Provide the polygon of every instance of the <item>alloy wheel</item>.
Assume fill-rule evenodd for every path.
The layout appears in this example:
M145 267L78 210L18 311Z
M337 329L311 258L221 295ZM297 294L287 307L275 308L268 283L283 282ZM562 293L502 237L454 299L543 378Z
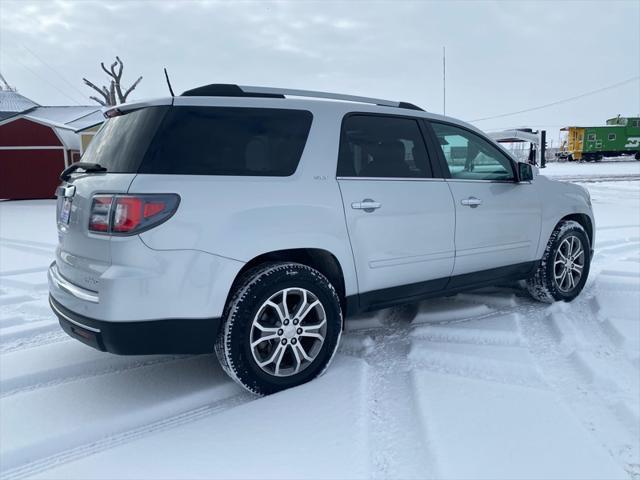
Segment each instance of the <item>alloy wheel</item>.
M585 264L585 251L582 242L577 236L572 235L565 238L560 244L556 252L554 259L554 281L558 289L563 293L567 293L573 290L579 283L582 276Z
M281 290L274 294L261 305L255 316L250 330L249 339L253 357L258 366L269 375L285 377L300 373L312 363L320 352L326 336L327 325L325 309L317 296L303 288L295 287Z

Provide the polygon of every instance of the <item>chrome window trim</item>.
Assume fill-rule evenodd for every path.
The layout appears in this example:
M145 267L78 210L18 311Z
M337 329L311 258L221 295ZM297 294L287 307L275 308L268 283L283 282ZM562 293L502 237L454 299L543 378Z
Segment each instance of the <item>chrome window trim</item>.
M447 178L446 181L449 182L463 182L467 183L468 182L475 183L479 182L488 183L501 183L512 184L527 183L531 182L519 182L514 179L508 180L499 180L477 179L463 179L451 178Z
M424 182L442 182L446 180L443 178L426 178L404 177L377 177L337 176L336 179L339 180L345 180L368 181L401 181Z

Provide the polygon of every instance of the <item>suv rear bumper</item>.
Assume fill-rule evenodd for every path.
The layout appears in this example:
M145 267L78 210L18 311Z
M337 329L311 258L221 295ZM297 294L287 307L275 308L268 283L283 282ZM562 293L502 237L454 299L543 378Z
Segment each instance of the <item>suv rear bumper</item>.
M203 318L222 317L230 288L245 263L198 250L155 250L145 245L138 236L113 239L101 248L109 251L108 255L95 251L82 251L82 255L58 247L56 257L49 270L49 292L60 304L76 313L89 318L111 322L127 321L145 321L166 318Z
M102 351L123 355L174 354L187 354L210 353L214 351L214 346L221 323L220 318L198 319L169 319L138 321L124 321L112 322L93 319L73 312L63 306L50 295L49 302L52 309L58 318L61 326L68 335L92 347Z

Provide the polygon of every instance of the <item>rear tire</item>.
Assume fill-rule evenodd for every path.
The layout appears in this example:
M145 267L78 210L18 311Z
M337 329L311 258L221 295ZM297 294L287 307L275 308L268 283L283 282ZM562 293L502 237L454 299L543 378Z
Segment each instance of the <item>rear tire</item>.
M224 370L238 383L251 392L260 395L266 395L306 383L320 375L326 370L337 349L341 334L343 320L339 297L330 282L318 271L305 265L293 263L273 263L257 267L246 273L226 308L224 324L216 343L216 354Z
M540 302L551 303L557 301L569 302L576 298L582 290L586 282L590 267L590 243L585 230L578 222L570 220L560 222L554 230L549 240L541 262L535 274L527 280L527 288L532 297Z

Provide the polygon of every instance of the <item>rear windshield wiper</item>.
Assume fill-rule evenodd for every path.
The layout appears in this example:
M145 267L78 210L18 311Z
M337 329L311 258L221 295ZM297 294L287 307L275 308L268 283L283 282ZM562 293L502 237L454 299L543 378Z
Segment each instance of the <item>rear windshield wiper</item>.
M66 181L70 178L72 173L79 169L83 169L86 173L93 172L105 172L108 170L99 164L95 163L85 162L77 162L64 169L60 175L60 180Z

